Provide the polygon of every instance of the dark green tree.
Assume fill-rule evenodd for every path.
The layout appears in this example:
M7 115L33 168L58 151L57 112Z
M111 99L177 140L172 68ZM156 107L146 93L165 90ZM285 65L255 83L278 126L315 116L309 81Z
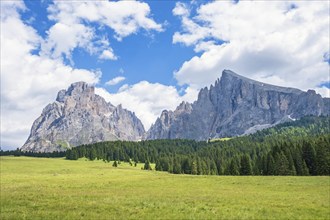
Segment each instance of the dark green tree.
M302 156L304 160L305 161L311 175L316 175L316 155L314 147L309 142L305 141L303 143L302 152Z
M274 175L275 173L275 162L273 156L272 157L271 153L269 153L267 159L267 167L266 171L267 170L266 174L269 175Z
M175 158L173 162L173 173L176 174L181 174L182 170L181 169L181 165L178 159Z
M277 175L289 175L291 174L289 164L289 162L283 152L279 152L281 153L276 153L275 158L275 165L274 174Z
M230 163L228 167L227 174L228 175L240 175L239 168L238 160L236 158L232 158Z
M252 175L252 169L250 157L246 154L244 154L241 158L240 176L241 175Z
M181 167L181 171L186 174L191 174L191 163L189 159L187 158L183 160Z
M218 172L216 164L214 160L210 160L209 162L210 166L210 174L213 175L218 175Z
M88 159L92 161L96 159L97 156L95 148L93 147L90 151L88 157Z
M144 170L152 170L149 160L146 160L145 164L144 165Z
M327 151L327 148L325 146L321 145L317 147L316 152L316 170L316 175L330 175L330 154L329 149Z

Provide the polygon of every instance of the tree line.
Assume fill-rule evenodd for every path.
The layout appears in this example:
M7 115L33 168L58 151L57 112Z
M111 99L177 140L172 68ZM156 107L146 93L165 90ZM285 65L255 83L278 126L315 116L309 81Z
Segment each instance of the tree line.
M26 151L22 151L18 148L15 150L10 150L6 151L0 150L0 156L25 156L36 157L53 158L57 158L64 157L66 156L66 152L64 151L44 152L38 152Z
M306 117L298 121L285 123L268 129L263 130L251 135L242 137L237 137L227 141L207 142L205 141L199 142L192 140L155 140L136 142L119 141L111 142L104 142L79 146L66 152L66 159L75 160L82 157L86 157L90 160L100 159L106 162L115 161L127 161L144 162L146 167L150 168L149 163L155 163L157 171L165 171L176 174L211 175L329 175L330 163L330 136L329 117Z
M211 175L329 175L330 171L330 117L322 117L308 116L296 121L284 123L271 128L262 130L251 135L233 138L229 140L212 142L206 141L183 140L179 139L173 140L151 140L138 142L120 141L112 141L83 145L70 149L65 152L41 153L27 152L23 152L18 149L15 151L0 151L0 155L30 156L39 157L64 157L70 160L76 160L83 157L93 160L99 159L105 162L114 161L112 166L117 166L121 161L133 164L140 163L145 163L144 169L151 169L150 163L156 163L155 169L158 171L164 171L176 174Z

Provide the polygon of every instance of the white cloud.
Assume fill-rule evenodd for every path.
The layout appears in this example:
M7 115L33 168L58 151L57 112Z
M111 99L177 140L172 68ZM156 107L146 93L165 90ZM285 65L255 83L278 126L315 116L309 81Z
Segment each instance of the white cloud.
M71 24L67 24L59 22L51 27L48 32L47 30L48 38L42 46L43 52L53 58L59 58L64 54L66 58L71 59L71 54L74 48L78 47L82 47L82 48L90 46L90 42L94 37L94 32L92 28L87 27L84 25L75 23Z
M116 77L112 79L105 83L107 85L111 85L109 86L113 85L116 85L121 82L125 80L126 78L121 76L117 76L119 77Z
M96 55L101 59L117 59L111 47L107 36L103 35L98 36L94 28L96 23L100 29L106 27L114 29L116 39L121 39L142 29L149 31L153 30L162 31L162 26L149 18L150 8L146 3L136 2L118 2L98 1L76 2L58 1L49 7L49 18L56 23L47 31L47 36L44 40L35 30L20 18L20 11L27 9L22 1L1 1L1 111L1 147L14 149L23 145L27 138L33 121L39 116L43 108L49 103L55 100L57 92L61 89L66 89L72 82L83 81L93 84L97 84L102 72L83 69L77 69L63 63L63 57L71 60L72 51L76 48L83 48L91 54ZM41 48L40 54L31 53Z
M117 60L118 59L116 55L114 55L112 48L110 48L108 49L103 51L101 55L100 54L99 58L102 59Z
M56 1L48 8L49 14L49 19L56 22L47 33L48 37L42 45L42 52L54 58L58 58L62 56L70 60L72 52L75 48L83 48L92 55L96 54L101 59L117 60L113 50L109 45L109 40L104 36L97 36L95 28L102 28L106 27L112 29L115 33L114 37L118 40L136 33L141 29L148 31L154 30L157 31L162 31L162 25L156 23L153 19L149 18L150 13L150 9L148 4L136 1L120 1L116 2L104 1Z
M228 1L216 1L199 6L196 12L196 16L190 16L184 13L179 13L182 23L182 31L173 34L173 43L182 43L188 46L194 46L195 52L202 52L201 56L197 55L186 61L174 75L179 84L188 84L197 87L202 87L208 85L221 75L222 69L230 69L248 77L277 85L295 87L305 90L310 88L315 89L323 95L329 94L326 88L317 88L320 82L329 81L329 64L324 62L326 54L329 54L329 25L329 2L313 2L299 1L295 2L275 1L270 2L256 1L241 1L236 4ZM293 3L297 8L290 8ZM221 46L219 42L224 42Z
M188 8L187 5L181 2L176 2L175 8L172 11L173 15L180 16L189 16L190 13Z
M28 136L32 123L40 114L42 110L48 103L53 101L56 97L57 92L61 89L67 88L72 82L83 81L94 84L98 82L100 76L100 72L81 69L75 69L66 65L60 59L51 59L45 56L34 55L30 53L41 45L42 39L33 28L25 24L20 18L18 11L24 9L24 5L22 2L10 1L5 2L1 1L1 6L4 12L1 16L1 143L1 147L19 147L23 145Z
M134 111L137 116L142 122L146 130L151 126L160 115L162 111L166 109L173 110L183 101L193 102L197 99L198 90L193 89L188 87L185 91L186 94L182 96L179 95L175 87L163 85L158 83L150 83L146 81L142 81L138 83L130 86L126 84L121 87L118 92L114 94L108 93L105 89L101 88L96 88L95 92L106 99L109 102L115 105L122 104L123 107L132 111Z

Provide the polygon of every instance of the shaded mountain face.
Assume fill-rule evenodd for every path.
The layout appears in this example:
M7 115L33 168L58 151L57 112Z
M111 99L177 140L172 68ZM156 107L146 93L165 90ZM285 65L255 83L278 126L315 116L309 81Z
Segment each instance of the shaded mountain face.
M161 115L151 127L146 135L146 139L173 139L177 138L201 140L205 140L212 138L228 137L252 133L258 130L269 127L288 120L297 119L307 115L330 115L330 98L323 98L312 90L305 92L297 89L275 86L255 81L239 75L229 70L224 70L221 79L216 81L214 86L212 85L208 88L203 88L199 93L197 101L192 104L182 102L175 111L170 111L164 110Z
M116 107L111 104L106 102L103 98L95 94L94 87L90 86L83 82L78 82L73 84L66 90L59 91L55 102L48 105L44 108L40 117L36 119L32 126L30 135L21 149L24 151L45 152L51 152L56 150L61 151L78 145L111 140L126 140L133 141L140 140L145 132L144 128L140 120L131 112L125 109L120 105Z

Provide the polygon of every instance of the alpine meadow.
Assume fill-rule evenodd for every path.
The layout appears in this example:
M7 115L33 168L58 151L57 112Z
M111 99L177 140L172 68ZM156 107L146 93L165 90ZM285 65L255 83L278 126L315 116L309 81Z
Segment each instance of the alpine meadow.
M23 219L87 219L170 219L273 219L330 220L330 1L310 1L206 0L202 1L106 0L54 0L42 1L20 0L0 1L1 68L0 81L0 220Z
M65 160L61 158L57 159L1 156L1 219L328 219L330 214L329 197L329 177L239 176L209 176L175 175L164 172L140 170L143 164L133 167L126 163L122 163L116 168L109 163L105 163L99 160L93 161L80 160L76 161Z

